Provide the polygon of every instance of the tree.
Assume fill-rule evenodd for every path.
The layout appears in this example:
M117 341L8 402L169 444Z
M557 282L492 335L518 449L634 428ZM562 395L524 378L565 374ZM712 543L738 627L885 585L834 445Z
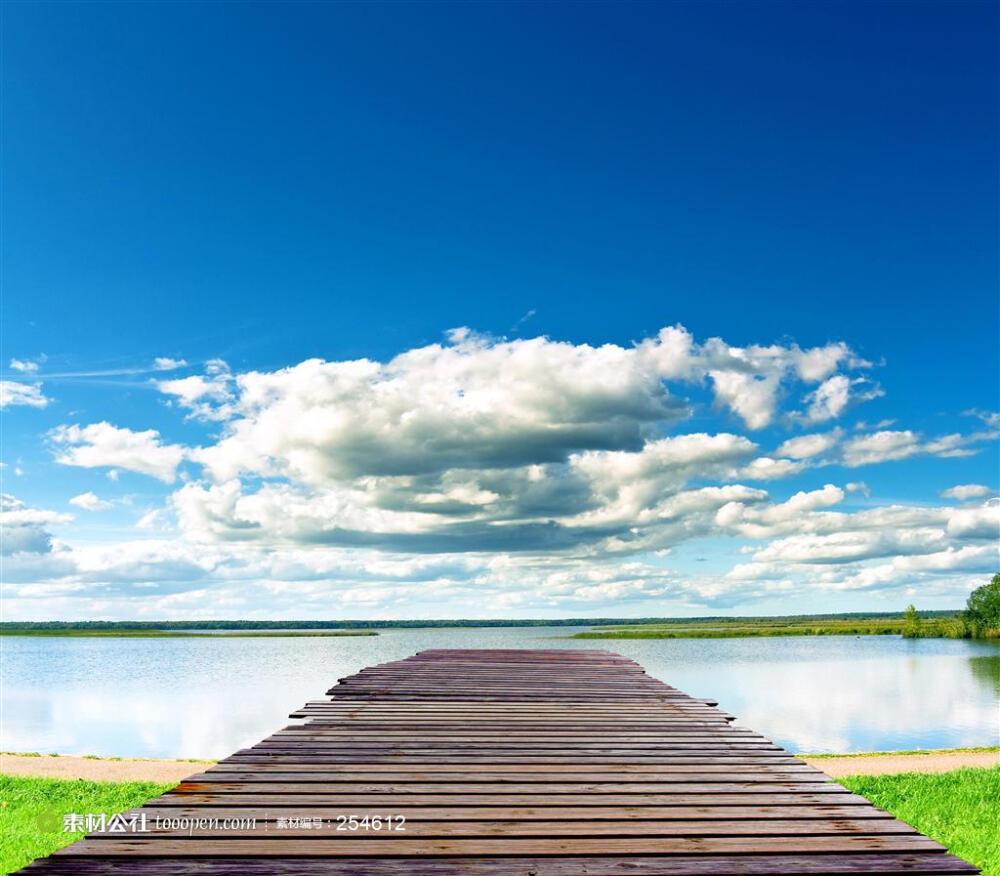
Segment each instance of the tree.
M965 617L972 629L974 636L1000 635L1000 573L994 575L991 581L974 590L968 599Z
M904 623L902 633L903 637L910 638L916 638L920 636L921 628L921 622L917 610L912 603L906 609L903 616Z

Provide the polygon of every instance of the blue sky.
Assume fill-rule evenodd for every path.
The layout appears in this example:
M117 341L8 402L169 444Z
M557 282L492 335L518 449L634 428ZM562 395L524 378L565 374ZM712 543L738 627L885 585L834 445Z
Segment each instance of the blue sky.
M8 617L330 617L635 615L953 607L997 565L997 91L997 11L994 3L498 4L15 4L5 5L3 36L3 476L8 531L5 606Z

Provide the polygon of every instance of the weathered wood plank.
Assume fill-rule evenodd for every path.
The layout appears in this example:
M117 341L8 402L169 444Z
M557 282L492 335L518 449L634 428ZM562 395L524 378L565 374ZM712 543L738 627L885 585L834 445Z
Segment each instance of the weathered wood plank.
M603 806L577 807L544 806L526 807L493 805L487 806L421 806L398 801L393 807L393 812L405 815L408 820L425 821L458 821L473 820L576 821L588 824L624 819L673 821L700 820L757 821L775 819L789 821L844 819L856 822L860 819L882 820L891 817L885 812L868 805L828 805L795 803L790 805L748 806ZM256 818L261 821L274 821L279 818L312 817L335 818L348 812L357 815L385 815L385 808L333 807L316 805L301 807L293 805L263 808L217 805L160 807L149 803L142 808L130 810L129 815L145 812L149 818L199 817L204 818Z
M779 796L771 793L723 794L687 794L682 797L672 794L565 794L555 798L537 787L534 793L507 793L500 795L449 793L414 793L410 794L321 792L290 795L271 789L271 793L220 793L217 787L201 793L190 791L171 791L153 800L156 805L204 805L217 803L229 806L294 806L317 805L334 806L351 809L409 804L416 805L439 805L456 807L489 805L538 806L554 805L588 807L659 805L721 806L772 805L849 805L872 806L865 798L848 792L824 793L809 793L791 792Z
M979 871L960 859L947 854L877 853L853 853L836 855L712 856L639 857L631 856L527 858L523 857L410 858L402 857L337 859L313 857L286 859L228 858L224 855L208 858L135 860L130 858L50 858L29 866L30 872L77 873L86 876L299 876L304 873L320 876L521 876L715 876L840 876L844 874L893 874L916 873L925 876L971 876Z
M323 837L283 839L277 833L253 838L214 836L208 839L194 837L174 838L152 838L115 834L112 839L84 839L55 853L62 856L102 856L110 853L137 856L208 856L219 854L288 857L319 855L370 856L381 857L389 855L412 856L606 855L655 854L659 855L780 854L787 850L792 841L785 837L740 837L574 838L554 837L544 838L478 837L471 839L444 838L432 839L411 839L404 833L388 838L377 837L336 840ZM931 838L920 835L884 836L858 835L795 837L794 844L796 852L822 854L867 851L908 852L941 852L943 848Z
M550 837L667 837L782 836L786 837L840 835L916 834L915 830L899 820L886 816L880 819L859 819L769 820L765 822L746 820L661 820L649 819L561 821L492 819L483 821L431 821L406 818L402 827L408 839L446 837L529 837L538 839ZM379 839L384 831L350 831L335 818L319 827L276 827L277 819L261 819L265 831L274 837L314 839L319 837L336 840ZM150 820L150 835L154 837L240 839L261 838L262 831L257 829L237 830L210 827L198 828L173 827L172 819L164 817L162 825ZM120 833L94 832L90 838L119 839ZM387 814L375 812L371 817L385 819Z

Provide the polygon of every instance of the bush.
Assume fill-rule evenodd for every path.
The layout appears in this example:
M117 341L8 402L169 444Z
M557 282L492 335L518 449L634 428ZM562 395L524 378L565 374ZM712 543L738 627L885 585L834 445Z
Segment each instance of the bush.
M964 617L974 637L1000 637L1000 573L994 575L991 581L973 591L968 600L967 607Z

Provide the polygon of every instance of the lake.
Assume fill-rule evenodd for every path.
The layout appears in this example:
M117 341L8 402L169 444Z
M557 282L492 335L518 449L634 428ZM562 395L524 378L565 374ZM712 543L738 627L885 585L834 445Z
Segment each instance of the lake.
M560 640L576 627L380 631L377 637L240 638L211 635L177 638L0 637L3 663L1 750L110 756L219 758L256 742L289 722L286 715L310 699L319 699L340 678L372 664L398 659L428 648L536 648L569 647L613 650L637 660L650 674L697 697L711 697L743 723L795 752L843 752L1000 745L1000 647L991 643L941 639L905 640L895 636L640 640Z

